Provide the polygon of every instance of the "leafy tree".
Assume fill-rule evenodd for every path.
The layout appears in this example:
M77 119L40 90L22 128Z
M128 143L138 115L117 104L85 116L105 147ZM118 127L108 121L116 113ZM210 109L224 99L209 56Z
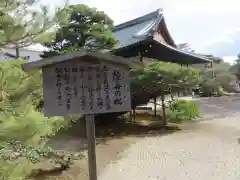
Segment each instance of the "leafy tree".
M192 88L196 86L198 84L199 80L199 71L193 68L181 67L180 65L172 63L160 62L154 62L147 67L139 70L135 71L132 72L132 76L131 91L133 92L138 91L138 89L144 90L146 94L147 94L149 90L153 91L157 91L159 96L161 94L162 100L163 116L165 126L167 124L166 119L164 99L164 95L169 94L176 92L181 91L187 88Z
M221 57L217 57L212 55L202 55L204 56L210 60L214 62L212 63L219 64L224 62L224 61Z
M213 62L213 67L211 67L211 64L199 65L194 65L193 67L198 69L200 70L201 84L200 90L203 94L204 96L208 96L213 95L213 91L217 92L219 89L223 88L223 90L228 91L233 91L234 89L234 85L236 81L236 78L233 72L234 72L233 68L229 63L225 62L224 61L221 57L217 57L212 55L206 55L202 54L200 55L204 56Z
M178 48L185 51L194 53L196 51L192 49L191 49L190 45L187 43L180 43L182 44L178 44Z
M215 63L219 64L219 63L223 62L223 59L219 57L214 56L210 54L210 55L195 53L195 50L192 49L188 43L182 43L178 45L178 48L185 51L189 52L194 53L197 55L199 55L205 57L210 60L211 60Z
M234 85L236 81L236 76L230 71L231 67L229 63L223 62L219 63L214 63L213 68L209 69L210 68L202 68L201 71L201 89L206 95L210 93L214 87L217 91L219 88L223 88L226 91L233 91ZM214 73L214 78L212 78L212 76Z
M63 21L64 17L62 9L59 8L54 11L50 13L48 8L42 4L38 9L37 7L41 1L39 0L2 0L0 3L0 47L12 47L16 48L17 57L19 57L19 53L18 48L25 47L35 43L41 43L46 42L50 40L52 36L52 31L54 27L60 20Z
M236 75L239 81L240 77L240 54L238 54L237 56L237 60L236 58L235 62L230 69L230 71Z
M76 51L82 48L87 48L97 50L109 49L113 48L116 42L112 34L113 22L104 12L98 11L94 8L91 8L82 4L77 5L70 5L65 9L65 13L68 19L67 24L61 24L57 32L53 41L44 45L50 49L49 53L45 51L42 57L47 57L56 55L60 53L65 53L71 51Z

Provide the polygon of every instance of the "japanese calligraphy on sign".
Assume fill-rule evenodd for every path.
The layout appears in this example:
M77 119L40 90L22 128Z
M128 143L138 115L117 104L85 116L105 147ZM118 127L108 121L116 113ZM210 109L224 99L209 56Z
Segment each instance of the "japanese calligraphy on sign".
M75 61L66 62L43 68L44 98L44 107L46 116L64 116L72 114L92 114L114 112L129 111L131 107L130 86L129 69L125 67L113 64L94 64Z

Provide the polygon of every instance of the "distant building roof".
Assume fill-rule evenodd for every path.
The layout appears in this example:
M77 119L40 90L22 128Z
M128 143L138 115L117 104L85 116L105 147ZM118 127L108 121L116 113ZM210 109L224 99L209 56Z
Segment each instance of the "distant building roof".
M161 60L165 60L174 62L178 61L184 63L197 63L210 62L207 58L191 53L182 50L177 47L168 31L164 18L162 11L162 9L158 9L155 11L130 21L123 23L114 27L113 33L115 37L118 41L115 51L119 56L124 52L131 57L137 55L133 53L130 55L129 51L129 47L137 46L142 43L147 42L152 42L161 49L161 53L160 51L156 54L156 50L154 55L147 56L145 57L149 57ZM164 33L164 42L156 40L154 36L156 32L160 32L163 36ZM166 52L162 52L163 50Z
M147 37L152 36L152 31L160 22L163 16L162 14L162 10L160 9L157 10L141 17L129 21L116 26L115 27L113 31L113 34L115 37L119 42L116 48L118 49L119 48L125 47L136 43L146 39Z
M48 48L39 43L35 43L37 44L33 44L29 46L20 48L22 50L30 51L39 52L47 51L48 49ZM14 44L9 44L5 46L4 45L4 49L16 49L16 45Z
M0 60L13 60L18 59L16 57L10 54L2 52L0 52Z
M16 55L11 53L11 52L6 51L6 49L0 49L0 58L1 62L3 60L14 60L19 59L19 58L22 59L29 60L30 56L21 56L18 58L17 59L17 56Z

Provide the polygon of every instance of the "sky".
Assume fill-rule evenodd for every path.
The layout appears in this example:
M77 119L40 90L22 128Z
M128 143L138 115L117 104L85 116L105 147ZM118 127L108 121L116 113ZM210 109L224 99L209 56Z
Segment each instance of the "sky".
M161 0L147 0L143 1L137 0L68 0L72 4L86 4L91 7L95 7L99 10L103 11L109 15L114 20L115 24L118 24L132 19L148 13L162 7L168 29L171 35L177 44L180 43L189 43L196 52L203 53L212 54L216 56L224 57L225 61L231 62L236 59L236 55L240 52L240 30L240 12L239 7L240 3L239 0ZM51 6L59 5L60 0L58 0L58 4L53 3L57 1L42 0L42 2Z

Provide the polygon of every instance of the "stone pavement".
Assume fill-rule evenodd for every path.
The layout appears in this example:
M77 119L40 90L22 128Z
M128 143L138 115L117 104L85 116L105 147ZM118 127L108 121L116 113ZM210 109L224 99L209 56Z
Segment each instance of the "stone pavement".
M198 128L193 130L186 130L164 136L147 137L139 141L121 154L122 158L113 164L109 164L99 176L99 180L175 180L235 180L240 179L240 145L238 139L240 136L240 106L238 105L240 100L235 98L229 99L219 98L221 99L212 99L207 101L197 102L201 105L202 111L206 111L205 115L218 114L222 115L222 117L211 119L211 121L201 121L197 124Z

